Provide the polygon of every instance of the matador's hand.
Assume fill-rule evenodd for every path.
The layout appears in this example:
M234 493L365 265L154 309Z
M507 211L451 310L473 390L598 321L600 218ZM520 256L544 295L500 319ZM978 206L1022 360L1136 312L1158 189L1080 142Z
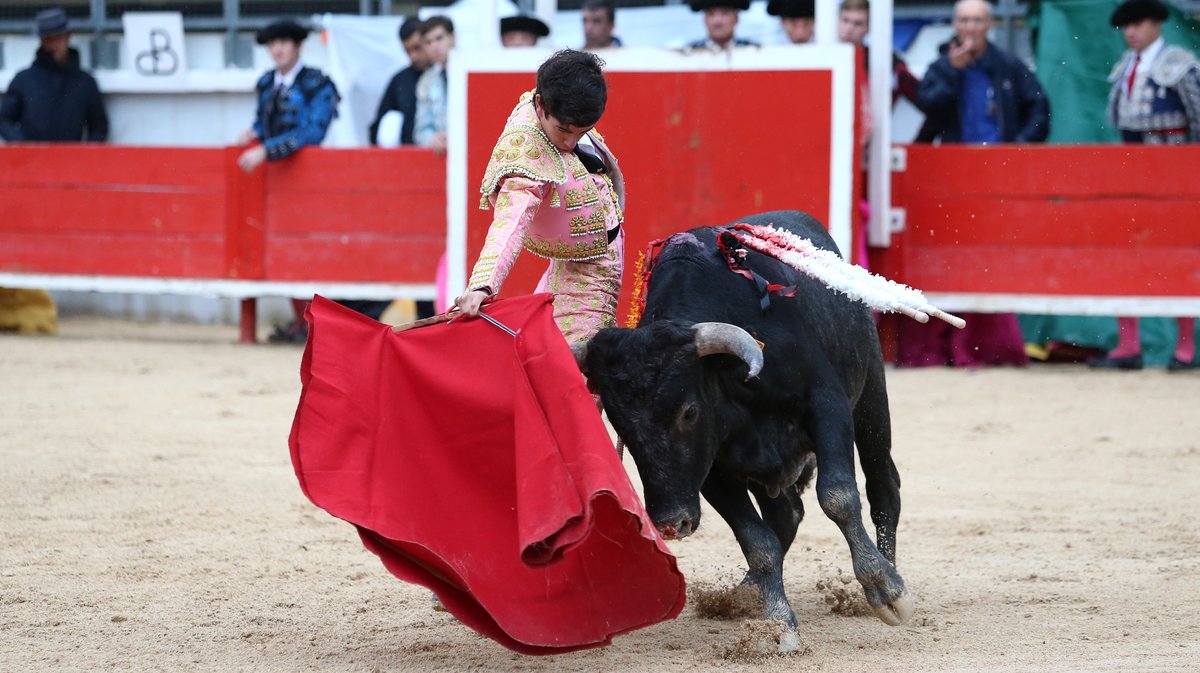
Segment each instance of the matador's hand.
M464 293L455 299L455 304L461 311L464 316L470 317L474 317L478 316L481 304L490 296L485 290L472 290Z

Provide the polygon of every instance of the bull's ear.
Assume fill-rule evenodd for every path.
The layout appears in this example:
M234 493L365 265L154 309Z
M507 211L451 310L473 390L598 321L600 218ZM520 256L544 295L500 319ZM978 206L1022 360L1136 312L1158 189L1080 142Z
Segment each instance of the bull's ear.
M704 322L693 325L694 341L699 356L703 357L711 354L724 353L737 356L745 362L750 370L747 379L757 377L763 366L763 357L760 344L745 330L735 325L721 322Z
M588 373L587 358L588 342L584 342L580 344L575 344L571 346L571 349L576 361L577 365L582 373L586 375Z

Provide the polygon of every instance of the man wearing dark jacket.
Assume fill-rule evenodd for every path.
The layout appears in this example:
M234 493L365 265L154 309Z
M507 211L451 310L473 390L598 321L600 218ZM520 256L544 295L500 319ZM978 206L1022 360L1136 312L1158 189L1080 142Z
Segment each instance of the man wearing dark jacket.
M942 142L978 144L1044 142L1049 132L1049 105L1037 79L1022 63L986 40L992 24L990 5L983 0L958 0L954 9L953 25L956 35L941 56L931 65L917 88L917 105L928 117L917 141L928 142L940 135ZM943 330L934 325L900 325L897 334L897 363L901 366L937 366L974 367L984 365L1023 365L1028 362L1018 321L1013 313L981 314L960 314L967 322L967 328Z
M920 139L928 141L940 136L942 142L985 143L1042 142L1049 134L1049 103L1037 79L1019 60L1003 52L986 39L992 24L990 6L983 0L960 0L955 4L953 24L956 35L945 51L928 69L918 88L916 105L927 115L927 124Z
M107 139L109 128L108 117L95 79L79 67L79 53L69 46L71 31L67 17L63 9L48 9L39 13L35 19L41 43L32 66L15 74L0 104L0 136L10 142L101 142Z
M410 61L410 65L396 73L390 81L378 107L376 118L369 128L369 141L373 145L393 146L397 144L410 145L415 143L413 133L416 111L416 85L420 76L432 62L426 52L421 31L421 21L414 17L409 17L404 21L399 30L400 41ZM378 134L383 117L393 111L399 113L402 118L399 138L379 138Z

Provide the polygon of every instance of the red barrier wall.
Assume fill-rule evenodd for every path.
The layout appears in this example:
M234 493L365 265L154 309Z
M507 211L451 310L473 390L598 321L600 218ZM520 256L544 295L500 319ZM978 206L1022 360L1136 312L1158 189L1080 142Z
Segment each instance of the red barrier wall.
M11 272L184 277L226 277L229 264L226 247L228 204L224 155L220 150L138 148L70 145L0 147L0 269Z
M827 70L765 70L710 72L606 72L611 92L609 106L598 127L616 154L627 182L626 237L626 275L618 319L624 321L633 284L634 262L650 241L693 227L722 224L745 215L776 209L801 209L827 223L830 196L831 114L830 88L833 74ZM493 146L520 94L534 86L532 73L473 73L469 74L467 186L475 200ZM524 253L501 291L506 295L532 292L548 262ZM481 250L492 211L480 211L472 201L467 230L467 274Z
M422 149L305 150L289 160L247 176L235 166L239 148L195 149L61 145L0 147L0 273L383 283L432 283L445 239L445 161ZM1116 297L1200 298L1200 230L1195 223L1200 186L1191 167L1200 166L1200 147L1136 147L1114 145L1061 147L907 147L906 170L895 174L894 203L906 209L907 230L894 235L892 248L872 251L873 270L931 293L989 296L1049 295L1098 299ZM690 100L676 100L666 84L652 92L623 91L635 104L610 116L605 130L630 175L629 270L646 241L696 225L725 221L747 212L827 201L828 187L813 156L829 153L815 145L811 156L782 151L767 123L728 137L688 126ZM531 289L545 263L527 254L508 293ZM526 79L495 75L478 84L497 97ZM480 247L489 214L473 211L470 262ZM492 140L472 145L471 179L477 184ZM740 79L711 83L727 97L707 99L711 107L735 100ZM495 137L504 114L483 116L471 134ZM696 137L715 138L713 144L695 145Z
M410 148L391 150L328 150L310 148L248 176L235 165L240 148L200 149L61 145L0 147L0 272L169 278L431 284L445 243L445 162L428 151Z
M1200 166L1200 146L1158 147L1113 145L1095 146L913 146L907 147L906 170L893 174L893 203L906 211L906 230L893 236L892 247L873 256L876 271L929 293L1017 294L1108 297L1200 297L1200 228L1196 223L1200 184L1194 167Z

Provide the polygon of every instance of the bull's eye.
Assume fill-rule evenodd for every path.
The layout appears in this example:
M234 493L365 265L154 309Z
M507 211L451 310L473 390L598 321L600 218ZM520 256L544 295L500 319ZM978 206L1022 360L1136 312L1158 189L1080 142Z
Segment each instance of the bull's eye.
M698 416L698 407L693 403L687 405L684 409L681 418L682 423L686 425L690 425L694 423Z

